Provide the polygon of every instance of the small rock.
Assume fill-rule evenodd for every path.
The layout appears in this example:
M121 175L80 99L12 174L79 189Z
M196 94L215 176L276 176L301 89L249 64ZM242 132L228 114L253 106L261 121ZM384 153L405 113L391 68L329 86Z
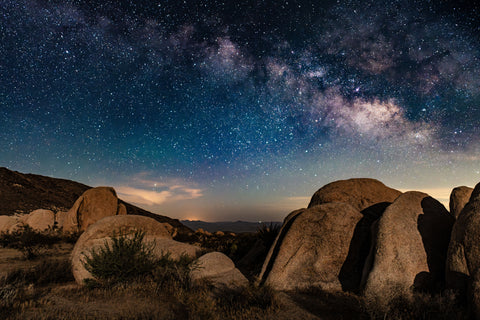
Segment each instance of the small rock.
M190 274L192 281L197 281L201 279L205 279L211 282L215 288L220 288L225 287L230 288L234 288L248 285L248 281L244 275L236 268L232 260L222 253L218 252L212 252L204 255L197 259L193 264L195 267Z
M50 228L53 228L55 220L55 215L52 210L40 209L33 211L28 215L24 218L24 223L29 225L33 229L37 231L44 231Z

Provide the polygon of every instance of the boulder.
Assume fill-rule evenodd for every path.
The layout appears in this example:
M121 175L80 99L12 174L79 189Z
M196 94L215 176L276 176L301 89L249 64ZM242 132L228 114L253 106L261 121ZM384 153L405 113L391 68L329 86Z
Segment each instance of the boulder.
M206 254L195 260L193 264L195 267L190 273L191 281L196 281L204 279L210 282L214 287L219 288L225 287L230 288L236 288L248 285L248 280L235 266L232 260L224 254L219 252L212 252Z
M41 209L33 211L28 215L24 219L24 223L29 225L33 229L37 231L43 231L53 227L55 222L55 215L53 211L49 210Z
M125 205L123 203L119 202L118 205L117 213L115 214L120 215L127 215L127 209Z
M147 241L154 242L153 253L156 257L160 257L163 255L168 254L171 259L178 260L182 255L186 255L190 257L197 257L200 252L201 252L201 248L197 246L184 243L176 241L172 239L155 238L151 239L153 237L147 237Z
M402 192L388 187L378 180L366 178L353 178L355 179L342 180L336 181L328 184L319 189L312 197L308 208L324 203L335 202L341 202L350 204L354 208L359 211L371 211L376 217L380 216L387 206L395 200Z
M68 212L66 211L58 211L57 213L56 211L55 218L56 226L63 229L65 219L66 219Z
M472 191L470 199L458 216L453 228L448 251L446 269L446 276L447 288L456 290L461 296L466 297L469 289L472 285L474 275L480 268L480 182Z
M180 257L182 253L195 257L200 248L190 245L177 242L171 239L175 229L167 223L161 223L151 218L134 215L117 215L119 216L106 217L91 225L80 237L75 245L71 256L72 270L74 276L78 284L83 284L85 279L92 278L91 274L86 270L83 264L84 255L89 253L93 248L97 250L105 244L110 242L112 237L120 233L127 233L139 230L145 232L144 242L153 245L153 253L159 257L163 254L170 252L172 258Z
M68 232L82 232L86 230L88 226L105 217L126 214L126 209L124 205L119 203L115 190L110 187L96 187L86 191L77 199L72 208L68 211L63 223L63 231Z
M351 265L359 264L363 267L363 263L356 250L351 250L352 240L357 225L363 216L358 210L346 203L333 202L314 206L308 209L297 210L288 215L276 239L267 256L260 275L260 281L280 290L302 289L314 286L329 290L342 290L344 286L353 287L360 282L361 274L361 267L359 272L353 274L348 272L359 269L344 266L348 257Z
M432 291L442 287L446 254L454 218L441 203L424 193L412 191L401 195L386 209L382 216L374 226L376 230L368 262L365 266L364 293L368 298L373 298L380 305L385 305L392 299L398 295L410 294L411 290Z
M451 214L457 219L460 213L468 202L472 193L473 189L473 188L468 187L464 186L460 186L453 189L451 193L450 198L449 206Z
M19 225L19 221L15 217L9 216L0 215L0 233L5 233L14 231Z

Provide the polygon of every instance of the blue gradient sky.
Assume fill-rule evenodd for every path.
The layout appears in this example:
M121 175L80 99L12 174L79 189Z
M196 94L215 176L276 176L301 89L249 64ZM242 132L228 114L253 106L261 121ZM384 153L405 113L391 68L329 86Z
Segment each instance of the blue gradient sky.
M473 186L480 181L480 59L478 7L467 2L393 1L250 1L235 2L207 1L18 1L0 0L0 165L14 170L70 179L94 186L113 185L122 198L155 212L182 219L223 220L282 220L291 210L308 205L309 198L318 188L331 181L355 177L377 178L389 186L404 190L424 190L446 204L451 188L461 185Z

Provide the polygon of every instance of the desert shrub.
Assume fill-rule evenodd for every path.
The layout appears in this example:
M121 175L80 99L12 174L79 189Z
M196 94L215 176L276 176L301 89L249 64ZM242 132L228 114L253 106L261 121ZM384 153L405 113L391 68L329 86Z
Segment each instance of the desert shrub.
M274 290L267 286L260 286L250 285L245 287L233 288L224 288L221 292L216 295L216 304L218 308L218 312L222 315L221 318L230 319L262 319L264 314L265 315L272 312L279 308L279 302Z
M21 268L12 271L2 278L1 283L6 284L27 285L31 284L38 285L44 285L56 283L63 283L75 280L71 271L71 266L69 260L44 260L39 264L29 268Z
M153 271L152 270L153 281L159 285L161 289L174 290L182 289L189 290L192 284L190 278L190 271L196 267L194 263L194 258L190 257L186 254L182 254L179 259L172 259L170 253L167 252L157 259Z
M269 225L263 224L257 229L257 233L256 234L259 239L263 241L264 245L269 249L275 240L281 228L281 225L277 224L275 224L271 222Z
M223 308L242 309L249 307L264 309L275 307L277 303L275 292L272 288L267 285L255 286L257 285L249 284L251 285L234 288L224 288L221 293L217 294L218 298L217 297L218 304L223 306Z
M153 246L143 242L145 233L137 230L132 232L121 232L112 236L109 241L105 242L103 247L101 247L97 250L93 249L88 253L84 255L84 266L98 281L104 284L112 284L126 282L136 278L140 278L151 274L156 264L156 260L152 252Z
M50 246L61 241L61 239L57 233L43 232L36 231L28 225L24 224L14 231L0 234L0 246L20 250L26 259L32 259L38 256L41 249L45 247Z

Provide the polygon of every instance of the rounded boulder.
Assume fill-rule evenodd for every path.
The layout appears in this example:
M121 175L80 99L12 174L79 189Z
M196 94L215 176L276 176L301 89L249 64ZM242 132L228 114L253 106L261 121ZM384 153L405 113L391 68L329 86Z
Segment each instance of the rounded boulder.
M53 227L55 222L55 215L53 211L49 210L41 209L33 211L24 218L24 223L29 225L33 229L37 231L43 231Z
M341 202L350 204L354 208L359 211L363 211L369 209L374 215L379 216L389 204L393 202L402 192L388 187L378 180L367 178L353 178L355 179L342 180L336 181L328 184L319 189L312 197L310 202L308 208L318 205L331 202Z
M105 217L126 214L126 209L124 205L119 202L115 190L110 187L97 187L85 191L76 201L71 209L67 213L63 221L63 231L70 232L84 231L92 224Z
M447 288L455 290L463 297L468 297L471 302L472 294L469 290L473 286L476 291L475 295L479 305L475 310L480 310L480 293L480 289L478 271L480 268L480 182L472 191L470 199L458 216L452 231L448 252L446 268L446 276ZM477 318L480 318L480 313L477 313ZM473 284L474 280L477 283Z
M457 219L460 213L468 202L472 193L473 189L473 188L468 187L464 186L460 186L453 189L451 193L450 198L449 206L451 214Z
M0 233L5 233L14 231L19 225L19 220L12 216L8 216L0 215Z
M446 256L450 235L454 219L441 203L424 193L412 191L401 195L387 208L382 216L374 225L374 232L371 251L364 272L364 294L368 297L375 299L380 305L386 305L392 299L398 295L409 294L412 289L423 291L432 291L442 287Z
M333 202L318 205L308 209L301 209L293 212L286 218L278 236L270 250L264 263L260 277L260 281L280 290L304 289L313 286L329 290L341 290L344 285L360 275L344 273L345 264L350 253L350 247L356 226L363 216L358 210L346 203Z
M219 252L211 252L200 257L193 263L194 267L190 274L192 281L197 281L203 279L210 281L215 287L219 288L223 287L232 288L244 286L248 285L248 281L244 275L236 268L232 260L224 254Z

